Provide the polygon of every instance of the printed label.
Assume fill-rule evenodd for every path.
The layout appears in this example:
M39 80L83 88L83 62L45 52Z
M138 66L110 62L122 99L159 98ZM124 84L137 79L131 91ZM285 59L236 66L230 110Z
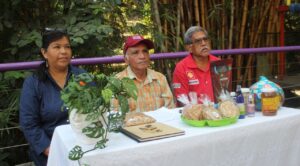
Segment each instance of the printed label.
M178 89L181 88L181 84L179 83L173 83L172 85L174 89Z
M189 80L188 83L190 85L195 85L199 84L199 80L197 79L193 79L195 80Z
M240 112L240 115L245 115L246 112L245 105L244 103L237 104L238 107Z
M279 104L279 100L280 100L279 96L275 96L277 97L269 98L262 98L262 110L269 111L271 111L275 112L278 108Z

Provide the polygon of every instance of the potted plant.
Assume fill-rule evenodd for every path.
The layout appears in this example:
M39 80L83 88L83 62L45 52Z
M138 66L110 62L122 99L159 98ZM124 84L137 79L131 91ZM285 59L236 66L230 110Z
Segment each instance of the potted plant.
M100 73L95 74L83 73L72 77L65 88L61 92L61 98L64 103L63 107L66 107L69 111L69 118L72 129L77 134L77 138L83 140L82 143L90 144L95 143L94 149L105 147L105 143L108 141L107 136L108 132L114 130L118 130L119 127L129 109L128 103L127 99L131 97L135 99L137 98L137 89L133 81L128 78L119 79L113 76L107 76ZM69 158L72 160L79 160L85 152L82 151L80 146L76 146L69 152ZM119 107L118 112L111 110L112 101L118 102Z

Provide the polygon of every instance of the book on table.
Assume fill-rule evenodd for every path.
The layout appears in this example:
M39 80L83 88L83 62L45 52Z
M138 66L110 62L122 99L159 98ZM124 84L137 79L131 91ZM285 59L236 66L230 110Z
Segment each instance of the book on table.
M163 123L158 122L154 122L154 123L145 124L141 125L127 127L123 127L121 130L123 133L139 142L142 142L154 140L171 137L182 135L186 134L185 133L185 131L179 129L168 125Z

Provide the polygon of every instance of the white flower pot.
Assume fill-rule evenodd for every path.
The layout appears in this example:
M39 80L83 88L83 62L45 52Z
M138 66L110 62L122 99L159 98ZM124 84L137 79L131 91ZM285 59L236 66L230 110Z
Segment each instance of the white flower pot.
M94 121L87 121L86 119L87 115L85 114L81 114L76 112L78 111L74 109L75 110L71 110L69 117L70 124L72 128L72 129L76 135L76 137L79 143L88 145L93 144L94 144L101 139L99 138L91 138L87 136L83 133L82 134L82 129L86 127L92 123ZM105 124L103 121L103 119L100 119L101 123ZM106 131L106 125L104 125Z

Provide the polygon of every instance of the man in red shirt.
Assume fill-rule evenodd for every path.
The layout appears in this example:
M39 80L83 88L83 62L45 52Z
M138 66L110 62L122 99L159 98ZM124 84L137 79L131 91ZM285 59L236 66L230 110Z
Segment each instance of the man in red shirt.
M173 82L172 87L173 85L176 99L179 95L184 94L188 96L189 92L196 92L198 97L202 94L206 94L213 102L214 100L213 87L212 85L210 69L210 62L219 60L220 59L210 54L211 47L210 46L210 42L207 31L203 28L199 26L191 26L186 32L184 36L184 40L187 50L191 53L177 64L173 74Z

